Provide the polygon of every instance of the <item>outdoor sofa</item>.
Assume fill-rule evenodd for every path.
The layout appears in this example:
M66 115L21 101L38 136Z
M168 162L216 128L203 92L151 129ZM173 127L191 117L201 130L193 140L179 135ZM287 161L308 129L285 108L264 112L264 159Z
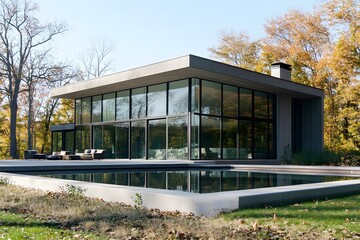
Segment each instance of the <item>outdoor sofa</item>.
M105 152L107 152L103 149L85 149L83 153L77 153L74 155L80 156L81 159L84 160L103 159L105 158Z
M45 154L38 153L37 150L25 150L24 152L24 156L25 160L28 159L45 159Z

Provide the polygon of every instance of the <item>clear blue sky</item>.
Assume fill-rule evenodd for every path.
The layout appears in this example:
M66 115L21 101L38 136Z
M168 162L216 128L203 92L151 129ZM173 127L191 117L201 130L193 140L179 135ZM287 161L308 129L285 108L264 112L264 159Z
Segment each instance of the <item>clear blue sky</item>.
M255 39L264 36L263 27L266 20L284 14L290 9L309 11L313 10L314 6L321 4L323 0L190 0L63 0L59 1L51 0L33 0L40 6L37 16L41 22L63 21L68 24L69 30L66 34L57 38L54 42L57 57L72 62L79 60L81 54L91 47L91 42L97 39L104 39L116 45L111 57L114 63L112 71L120 71L189 54L205 57L211 56L208 48L214 46L219 42L219 31L243 31Z

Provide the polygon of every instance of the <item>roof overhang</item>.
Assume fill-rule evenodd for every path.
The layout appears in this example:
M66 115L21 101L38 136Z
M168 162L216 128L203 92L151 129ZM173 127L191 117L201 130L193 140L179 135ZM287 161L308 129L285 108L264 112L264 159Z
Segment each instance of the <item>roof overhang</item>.
M181 57L145 66L102 77L71 84L51 90L51 97L73 99L118 91L128 89L194 77L198 78L205 79L266 92L277 94L283 94L302 99L317 97L323 97L323 92L322 90L293 82L229 65L192 55L188 55Z

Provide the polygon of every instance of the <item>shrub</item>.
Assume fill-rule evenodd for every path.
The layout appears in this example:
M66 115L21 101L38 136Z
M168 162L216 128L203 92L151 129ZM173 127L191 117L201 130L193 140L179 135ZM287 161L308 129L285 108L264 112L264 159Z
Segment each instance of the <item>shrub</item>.
M0 177L0 185L6 185L10 184L10 180L8 178L4 177Z
M341 158L342 164L346 166L360 166L360 155L345 155L345 156Z
M85 196L85 193L87 190L81 187L73 186L75 185L66 184L65 187L60 187L62 193L65 194L69 195L71 197L80 198Z
M325 151L317 152L296 152L292 154L290 158L285 159L284 163L288 164L295 165L339 165L341 162L341 158L340 154L327 150L323 150Z

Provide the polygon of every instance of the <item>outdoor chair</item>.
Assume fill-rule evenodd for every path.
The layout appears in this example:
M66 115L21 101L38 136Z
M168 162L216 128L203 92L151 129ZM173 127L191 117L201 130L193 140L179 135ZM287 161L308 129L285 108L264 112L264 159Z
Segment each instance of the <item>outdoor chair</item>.
M25 150L24 152L24 156L25 160L30 159L45 159L45 154L38 153L37 150Z

